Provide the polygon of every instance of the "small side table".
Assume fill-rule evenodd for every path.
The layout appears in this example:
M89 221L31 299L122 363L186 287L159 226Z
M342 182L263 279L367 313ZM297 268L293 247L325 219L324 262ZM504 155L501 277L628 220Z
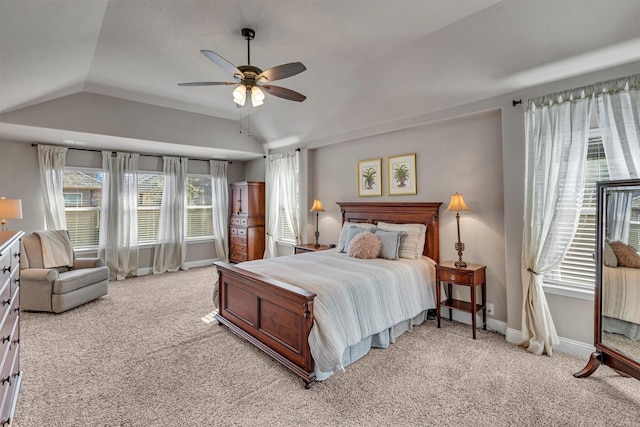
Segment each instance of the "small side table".
M476 315L478 311L482 311L482 315L483 329L486 330L486 266L475 264L470 264L465 268L457 268L454 261L445 261L436 266L436 274L437 284L436 288L437 314L437 327L440 328L441 312L441 306L449 308L449 320L452 320L452 309L471 313L473 333L473 339L476 339ZM452 285L469 286L471 295L471 303L452 298ZM447 283L447 292L446 299L441 299L441 283ZM476 304L476 287L481 286L481 300L480 304Z
M324 245L320 245L316 248L315 245L311 243L312 244L304 244L296 245L294 249L294 254L299 254L308 252L312 252L326 250L330 249L330 246Z

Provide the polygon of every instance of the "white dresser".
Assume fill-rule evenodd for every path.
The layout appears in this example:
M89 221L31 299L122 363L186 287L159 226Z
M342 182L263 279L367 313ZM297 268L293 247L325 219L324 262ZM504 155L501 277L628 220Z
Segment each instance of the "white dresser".
M0 425L10 425L13 415L22 377L20 366L20 301L19 297L20 273L20 242L23 232L15 231L0 232Z

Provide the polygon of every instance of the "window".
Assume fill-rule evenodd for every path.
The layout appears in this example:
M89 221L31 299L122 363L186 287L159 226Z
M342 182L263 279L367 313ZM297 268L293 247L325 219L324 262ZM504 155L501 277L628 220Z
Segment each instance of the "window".
M98 248L103 174L100 169L67 168L64 173L64 181L63 192L68 231L74 248ZM138 244L154 244L157 239L164 180L163 175L157 172L138 172ZM213 237L212 204L212 187L210 175L188 175L187 180L187 239Z
M158 227L162 198L164 179L161 173L138 173L138 244L153 244L157 241Z
M580 288L593 289L595 282L595 253L596 231L596 181L609 180L609 175L602 141L600 136L593 134L589 141L585 174L584 197L577 230L573 240L563 260L557 269L545 275L545 281L566 284Z
M64 173L63 195L65 203L66 225L74 248L86 248L98 246L102 184L103 175L100 170L82 169L67 169Z
M187 175L187 239L213 237L214 233L213 226L212 197L212 186L211 177L207 175Z

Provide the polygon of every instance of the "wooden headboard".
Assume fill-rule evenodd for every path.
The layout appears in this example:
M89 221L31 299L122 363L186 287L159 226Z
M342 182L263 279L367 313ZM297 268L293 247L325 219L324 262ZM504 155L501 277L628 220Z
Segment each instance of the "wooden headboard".
M425 224L427 228L425 243L423 254L438 262L440 261L439 254L439 208L442 202L415 202L411 203L397 202L337 202L341 209L342 217L342 222L364 222L376 224L379 221L398 224L407 223L414 223Z

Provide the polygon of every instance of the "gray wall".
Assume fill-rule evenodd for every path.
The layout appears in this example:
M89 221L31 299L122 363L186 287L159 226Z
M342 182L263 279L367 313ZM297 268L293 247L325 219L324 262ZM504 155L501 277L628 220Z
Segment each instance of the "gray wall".
M464 259L474 263L487 265L487 298L495 307L495 319L506 322L506 286L504 262L505 256L501 118L500 109L467 116L430 123L346 143L337 144L312 150L310 165L314 178L311 193L322 200L326 212L320 214L319 228L321 244L336 243L341 229L341 216L337 202L347 201L442 202L440 221L441 260L454 260L458 257L454 247L457 237L455 214L444 212L453 193L462 193L470 211L461 215L461 238L465 245ZM388 196L387 157L416 153L417 181L418 194L405 196ZM382 158L383 197L357 197L357 160ZM469 300L468 289L457 289L460 298ZM313 234L313 227L308 227L308 232Z

